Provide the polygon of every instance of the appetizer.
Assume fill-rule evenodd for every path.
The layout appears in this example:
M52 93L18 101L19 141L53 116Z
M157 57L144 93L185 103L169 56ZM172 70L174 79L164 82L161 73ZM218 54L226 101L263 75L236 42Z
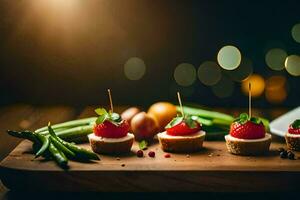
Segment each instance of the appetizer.
M99 115L94 128L94 133L88 135L89 140L92 150L97 153L108 154L117 154L126 153L130 152L133 142L134 138L133 134L128 133L129 129L129 125L127 121L122 119L119 114L115 113L109 113L103 108L99 108L94 111Z
M205 132L201 130L201 124L196 121L196 118L188 115L185 116L182 108L181 111L182 116L176 117L165 127L166 131L158 134L159 142L163 151L170 152L194 152L200 150L202 147L205 136ZM181 108L182 106L179 93L177 93L179 101Z
M288 149L298 151L300 151L300 119L297 119L289 126L288 131L285 136L285 138L287 145Z
M271 135L265 132L265 128L260 118L250 117L246 113L242 113L239 118L234 121L231 125L230 130L230 134L225 136L226 144L228 151L233 154L240 155L258 155L266 153L269 149L271 141Z
M94 132L88 135L88 137L92 150L97 153L104 154L121 154L130 152L134 138L134 134L128 133L130 128L128 123L125 119L124 121L119 114L113 112L113 107L111 95L110 90L108 90L109 97L111 110L108 112L103 108L99 108L94 111L100 116L96 119L96 123L94 127Z

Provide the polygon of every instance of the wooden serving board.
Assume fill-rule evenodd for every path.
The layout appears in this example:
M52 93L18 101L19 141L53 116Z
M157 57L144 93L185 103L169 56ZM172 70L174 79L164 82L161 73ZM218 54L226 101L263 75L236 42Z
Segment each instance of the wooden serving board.
M31 147L31 142L24 140L0 163L1 180L9 189L30 190L80 191L229 191L233 192L238 191L299 191L300 187L300 159L295 160L281 159L278 154L277 149L286 146L282 143L274 142L271 146L271 150L267 155L258 157L238 156L232 155L227 152L224 141L217 141L211 142L205 141L204 148L201 152L190 154L171 154L171 158L165 158L158 144L153 144L145 152L145 156L141 158L136 157L135 153L138 149L137 144L133 145L132 154L118 157L101 155L101 160L96 162L89 163L69 162L70 168L68 171L61 170L53 161L45 161L41 159L34 159L34 156L30 153ZM146 154L151 150L156 152L155 158L151 158ZM88 144L83 144L84 147L90 148Z

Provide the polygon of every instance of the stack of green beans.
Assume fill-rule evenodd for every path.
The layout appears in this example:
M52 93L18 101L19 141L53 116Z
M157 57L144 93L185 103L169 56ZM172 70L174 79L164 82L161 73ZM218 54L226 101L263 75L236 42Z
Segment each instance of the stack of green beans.
M53 129L49 124L47 128L48 134L36 132L25 131L21 132L13 131L8 131L8 134L15 137L27 139L33 142L33 150L36 158L42 156L48 159L54 159L61 168L68 169L68 159L79 161L99 160L99 157L94 153L83 148L77 146L72 143L67 142L59 137L58 136Z

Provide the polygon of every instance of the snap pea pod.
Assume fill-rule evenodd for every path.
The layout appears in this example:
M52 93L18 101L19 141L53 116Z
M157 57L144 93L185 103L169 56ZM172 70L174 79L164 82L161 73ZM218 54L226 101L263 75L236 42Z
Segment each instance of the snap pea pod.
M197 122L203 125L209 126L213 125L213 124L212 120L207 119L199 117L200 116L193 116L193 119L196 120L197 120Z
M48 125L48 128L50 135L54 137L65 146L76 154L76 158L77 157L80 159L96 160L100 160L98 156L94 153L85 149L74 145L70 143L65 141L58 137L57 136L54 131L51 127L52 126Z
M54 145L55 144L50 143L48 148L50 153L57 163L57 164L63 168L67 168L68 167L67 163L68 165L68 160L64 154L64 153L58 150Z
M83 126L86 125L93 124L97 118L95 117L91 117L89 118L79 119L65 122L53 125L52 126L52 127L54 130L59 129L67 128L67 129L75 127ZM37 133L44 132L46 131L47 133L48 127L47 126L40 128L34 131Z
M42 155L48 148L50 143L49 138L48 136L44 136L38 133L35 134L38 139L39 139L42 144L40 148L37 152L35 157L37 158L38 157Z
M54 137L51 134L49 137L51 141L57 149L61 151L69 158L71 159L76 157L75 153L70 150L60 142Z

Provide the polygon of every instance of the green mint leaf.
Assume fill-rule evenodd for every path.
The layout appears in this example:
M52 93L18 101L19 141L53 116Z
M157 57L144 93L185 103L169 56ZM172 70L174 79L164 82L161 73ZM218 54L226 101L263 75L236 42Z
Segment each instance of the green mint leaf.
M174 126L175 126L183 121L183 117L176 117L170 122L168 123L170 124L166 124L168 125L164 128L168 129L166 128L170 128Z
M108 114L102 114L104 115L100 115L96 120L96 124L100 124L104 122L108 117Z
M259 118L253 117L251 117L250 121L256 124L261 124L262 122L263 121Z
M185 121L185 122L188 126L188 127L192 129L197 127L197 123L193 118L192 116L187 116L184 121Z
M248 120L249 122L249 117L247 113L241 113L239 117L234 120L234 122L239 122L237 123L243 124L247 122Z
M103 108L99 108L95 109L95 112L99 115L103 115L108 114L106 110Z
M121 116L119 114L115 113L111 113L110 116L110 120L114 121L115 122L121 122L122 120Z
M139 142L139 149L142 150L143 150L147 149L148 145L148 142L145 140L141 140L143 141Z
M292 124L292 127L295 129L299 129L300 127L300 119L295 120Z

